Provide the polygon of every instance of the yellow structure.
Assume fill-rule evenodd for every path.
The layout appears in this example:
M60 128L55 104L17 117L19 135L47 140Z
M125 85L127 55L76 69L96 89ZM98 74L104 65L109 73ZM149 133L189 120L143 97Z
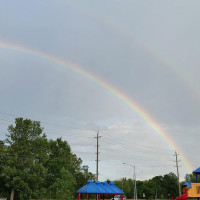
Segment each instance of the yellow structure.
M188 192L188 197L191 198L196 197L200 197L200 183L191 183L191 188L189 188L187 192Z

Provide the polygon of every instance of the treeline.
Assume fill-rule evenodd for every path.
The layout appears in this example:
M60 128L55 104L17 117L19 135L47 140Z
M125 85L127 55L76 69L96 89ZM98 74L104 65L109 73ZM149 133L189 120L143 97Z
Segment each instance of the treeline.
M11 200L48 199L71 200L76 198L75 195L77 190L81 187L86 184L88 179L95 180L95 175L88 171L88 166L82 166L82 160L72 153L69 144L61 138L57 138L56 140L48 140L41 127L40 122L30 120L21 118L17 118L15 121L15 125L10 125L8 128L8 133L5 140L0 142L0 198L3 197Z
M173 198L174 199L179 196L178 180L176 175L172 172L163 176L156 176L149 180L142 181L138 181L136 182L137 190L137 195L138 199L169 199ZM133 199L134 193L134 186L133 179L129 179L123 178L122 179L114 181L116 185L124 191L125 196L129 199ZM187 181L195 182L195 178L194 174L188 174L185 176L185 180L181 183L180 184L182 189L182 185Z

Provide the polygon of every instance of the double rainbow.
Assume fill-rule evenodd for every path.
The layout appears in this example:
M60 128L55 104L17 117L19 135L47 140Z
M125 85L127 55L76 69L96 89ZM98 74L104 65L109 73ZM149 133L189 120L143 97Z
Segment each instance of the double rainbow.
M135 112L154 130L167 144L172 150L179 152L183 163L188 171L188 174L192 172L193 168L189 161L184 155L183 151L178 147L164 130L160 127L158 122L148 113L140 106L126 95L122 92L102 79L101 79L95 75L87 71L80 66L75 65L75 64L68 61L65 61L57 57L41 52L21 46L14 44L10 44L6 42L0 41L0 48L8 49L9 50L16 51L38 57L49 61L55 63L60 66L66 67L71 70L92 81L98 85L102 87L111 93L126 104L128 106Z

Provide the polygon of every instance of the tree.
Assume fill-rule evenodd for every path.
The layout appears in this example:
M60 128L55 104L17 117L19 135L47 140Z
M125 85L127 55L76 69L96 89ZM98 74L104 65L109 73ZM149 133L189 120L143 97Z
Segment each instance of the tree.
M162 187L163 183L163 178L164 180L163 176L154 176L156 177L152 178L153 183L154 181L155 191L154 189L155 193L155 196L157 196L157 198L161 198L163 196L162 191L163 191Z
M60 200L69 200L74 199L75 189L75 180L71 173L68 171L63 167L61 170L61 177L57 179L53 186L54 187L56 188L56 198Z
M134 184L133 179L128 179L126 183L125 181L124 188L126 190L126 194L127 198L128 198L132 199L134 196Z
M155 197L155 186L154 181L150 180L146 181L144 181L143 188L143 193L145 193L146 200L147 199L154 199Z
M0 195L3 197L10 197L10 200L19 200L38 199L52 197L55 199L59 198L60 199L66 198L66 196L74 196L76 190L86 184L87 180L91 179L94 180L95 175L88 171L88 166L82 166L82 160L72 153L69 144L61 138L55 140L47 140L46 135L44 134L39 122L21 118L17 118L15 121L15 125L9 125L8 130L9 134L6 135L7 137L4 142L0 140Z
M57 138L55 141L50 139L49 144L48 161L45 166L47 170L47 190L48 195L46 196L52 196L50 197L56 198L56 191L57 189L55 183L58 179L61 179L62 175L61 170L63 170L63 168L67 171L73 174L74 170L74 164L76 161L76 159L73 159L73 154L71 153L71 149L67 142L62 140L62 138Z
M3 172L2 172L1 176L5 182L6 187L11 189L10 200L14 200L14 197L16 193L16 199L26 200L32 197L37 198L41 196L44 192L44 187L46 175L46 170L43 165L47 160L47 142L46 135L42 133L43 131L40 125L40 122L34 121L28 119L18 118L15 121L15 126L11 125L8 128L9 133L5 141L7 144L5 151L7 151L5 155L7 159L2 167Z
M78 189L88 183L86 182L89 180L95 181L95 175L93 173L89 172L89 167L85 165L83 166L78 170L76 172L74 175L74 176L76 180L77 185L76 186L76 190L78 190Z
M171 197L177 197L179 195L178 190L179 192L178 187L178 181L177 176L173 173L171 171L171 173L164 175L163 180L162 189L163 187L164 194L163 192L164 198L167 198L169 193Z
M196 182L196 177L194 173L190 174L186 174L185 179L186 180L182 183L183 185L186 181L195 182Z
M49 151L48 156L49 154L48 162L46 163L47 175L47 197L56 198L57 198L57 193L56 191L60 188L57 188L58 184L54 184L59 180L63 180L63 170L67 173L71 174L74 179L76 184L73 185L73 189L72 187L71 190L72 192L75 188L75 191L87 183L88 180L90 179L94 180L95 175L88 171L88 166L85 166L81 167L82 161L79 157L78 159L77 156L71 152L71 149L67 141L63 141L62 138L58 138L54 141L55 140L50 140L49 143Z
M6 147L3 141L0 141L0 174L4 173L3 172L3 168L5 165L6 159L7 161L6 152ZM0 177L1 178L0 185L0 197L8 198L9 196L10 191L8 189L5 184L5 180Z
M154 199L157 194L157 198L162 199L168 199L168 194L170 194L172 198L173 197L177 197L178 195L178 186L177 177L174 173L170 173L163 176L156 176L151 179L143 181L137 181L137 195L139 199L144 199L142 198L149 199ZM127 179L119 179L121 180L116 180L115 182L118 187L121 187L122 185L122 180L123 182L123 191L127 198L133 198L133 180L131 179L125 180ZM145 194L145 197L143 197L143 194Z

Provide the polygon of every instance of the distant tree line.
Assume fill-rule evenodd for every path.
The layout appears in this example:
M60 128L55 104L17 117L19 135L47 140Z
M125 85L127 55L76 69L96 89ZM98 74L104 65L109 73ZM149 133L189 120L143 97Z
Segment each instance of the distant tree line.
M170 173L163 176L156 176L151 179L143 181L138 180L136 183L137 187L137 195L138 199L169 199L173 198L174 199L179 196L178 181L177 177L174 173ZM117 186L122 189L123 189L125 195L127 199L133 199L134 193L134 186L133 179L129 179L124 178L117 180L114 181L116 186ZM196 182L195 179L195 175L193 174L186 174L185 179L184 181L180 183L182 188L182 186L186 181Z
M88 179L95 180L95 175L88 171L88 166L82 166L82 160L72 153L71 149L67 141L63 141L61 137L54 140L48 140L41 127L40 122L29 120L30 119L17 118L15 121L15 125L10 125L8 128L8 133L5 140L0 142L0 196L11 200L46 199L50 199L69 200L76 199L75 194L78 189L87 183Z

